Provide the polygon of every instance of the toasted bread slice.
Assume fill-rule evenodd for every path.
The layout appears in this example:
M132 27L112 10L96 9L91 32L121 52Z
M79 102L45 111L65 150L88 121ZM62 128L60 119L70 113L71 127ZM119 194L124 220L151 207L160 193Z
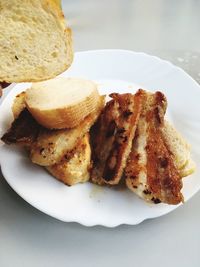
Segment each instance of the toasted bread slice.
M164 115L166 110L167 104L166 100L163 94L157 91L155 94L146 94L146 102L142 111L137 130L136 138L134 140L131 152L127 161L127 165L125 169L125 176L127 187L144 199L157 203L163 202L170 204L177 204L184 200L181 193L182 183L179 171L174 162L174 158L163 136L162 132L164 125Z
M164 121L164 126L162 130L162 134L165 142L167 144L168 148L172 155L174 160L174 163L176 167L179 171L181 178L187 176L191 174L195 171L195 164L193 160L191 159L190 146L187 142L175 128L167 121Z
M143 98L143 91L139 90L134 96L130 94L112 94L110 95L113 99L106 104L106 106L97 122L94 126L91 132L92 148L92 156L94 164L91 173L91 180L95 183L101 184L105 183L113 185L118 184L121 178L125 166L127 158L131 150L132 142L134 137L135 131L141 111Z
M90 174L89 176L89 171L91 164L91 151L89 141L89 134L86 134L80 141L70 154L64 156L61 162L51 166L47 166L46 169L54 176L59 180L68 185L73 185L79 183L83 183L89 180Z
M39 134L37 139L31 147L31 152L30 154L32 162L44 166L49 166L58 163L62 159L64 155L66 155L71 152L78 142L90 129L90 128L94 123L98 117L101 111L104 106L104 97L101 97L96 111L87 116L77 127L69 129L56 130L42 129Z
M46 80L54 77L61 73L71 65L73 57L71 30L65 26L64 16L61 9L60 1L56 0L36 0L32 1L14 0L0 0L0 57L0 81L13 82L28 82Z
M40 124L47 128L52 129L57 129L72 128L80 124L83 119L91 113L95 112L98 107L100 99L100 96L97 89L97 86L94 82L82 79L60 77L55 79L54 79L43 82L32 84L32 87L26 91L25 99L27 108L38 122Z
M190 157L190 147L189 145L181 135L169 122L165 120L164 125L164 126L162 129L162 134L165 141L171 152L174 156L174 161L176 165L177 168L179 169L183 168L186 164Z

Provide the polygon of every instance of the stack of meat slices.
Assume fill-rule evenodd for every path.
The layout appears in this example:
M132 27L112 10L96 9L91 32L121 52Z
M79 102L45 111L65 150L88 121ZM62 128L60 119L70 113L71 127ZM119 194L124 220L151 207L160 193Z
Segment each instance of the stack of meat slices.
M93 166L91 174L91 181L98 184L118 185L121 181L125 181L128 188L147 201L151 201L156 204L161 202L171 204L177 204L183 201L183 196L181 192L182 186L182 177L189 175L194 171L194 164L190 158L190 151L189 146L186 142L180 135L164 118L167 106L167 102L165 96L160 92L150 93L140 89L134 95L130 94L117 94L115 93L110 95L111 99L106 105L101 115L91 130L91 138Z

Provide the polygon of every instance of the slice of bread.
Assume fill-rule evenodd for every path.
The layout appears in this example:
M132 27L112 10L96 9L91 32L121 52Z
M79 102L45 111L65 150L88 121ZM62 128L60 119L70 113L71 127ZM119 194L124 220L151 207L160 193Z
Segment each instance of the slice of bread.
M162 133L165 141L174 157L174 162L177 168L180 169L184 167L189 159L190 159L190 147L188 143L186 141L181 135L169 122L165 120L164 122L164 126L162 130Z
M115 93L110 95L111 99L106 105L97 122L91 130L91 140L92 150L93 168L91 172L91 179L94 183L101 184L107 184L114 185L120 182L126 163L129 154L131 150L132 144L142 107L144 94L142 90L139 90L135 95L127 94L119 94Z
M28 109L36 120L43 126L50 129L57 129L72 128L80 124L80 122L84 120L85 117L94 112L99 107L100 96L97 89L97 85L91 81L80 79L60 77L58 78L33 84L31 88L26 91L25 101Z
M174 159L174 163L178 170L181 178L191 175L195 170L195 164L191 157L190 149L190 145L187 142L182 136L169 122L165 120L164 122L164 126L162 130L163 137Z
M26 82L46 80L54 77L61 73L71 65L73 58L71 31L70 29L65 27L65 23L64 16L61 9L60 1L56 0L36 0L32 1L14 0L1 0L0 5L0 81L13 82Z
M72 155L68 155L62 159L59 163L51 166L47 166L46 169L54 176L59 180L68 185L73 185L79 183L83 183L89 180L90 175L89 172L90 167L91 163L91 150L89 142L89 134L86 134L81 140L77 146L71 154Z

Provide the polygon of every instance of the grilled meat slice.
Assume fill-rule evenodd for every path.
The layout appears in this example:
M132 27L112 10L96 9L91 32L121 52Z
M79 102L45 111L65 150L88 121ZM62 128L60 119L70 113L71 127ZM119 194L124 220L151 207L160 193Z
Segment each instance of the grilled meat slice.
M25 108L13 122L10 129L5 133L1 139L4 143L9 144L17 144L26 146L30 146L37 138L40 131L42 127L39 125L26 108Z
M137 133L132 146L132 150L127 161L127 165L125 169L125 177L127 186L134 192L144 199L158 203L162 202L170 204L177 204L184 200L181 193L182 183L179 171L175 165L173 156L163 137L162 131L164 123L164 116L167 106L167 102L163 94L157 91L155 94L146 94L146 102L141 113L137 129Z
M92 155L93 163L93 168L91 172L91 180L95 183L100 184L104 184L104 183L112 185L119 183L125 167L127 158L131 150L132 142L142 107L143 97L144 93L143 90L139 90L135 95L129 94L117 94L115 93L110 95L113 99L107 103L105 108L102 113L100 117L93 127L91 131Z
M1 139L4 143L9 144L15 144L28 147L36 140L38 135L40 131L43 127L38 124L31 114L26 108L25 101L25 92L22 92L16 96L14 100L14 102L12 106L12 110L14 118L14 120L11 125L10 129L5 133Z
M47 166L46 169L54 176L59 180L68 185L73 185L79 183L83 183L88 181L90 176L89 171L91 163L91 150L89 142L89 134L87 133L80 141L70 154L64 156L62 160L58 163L51 166Z

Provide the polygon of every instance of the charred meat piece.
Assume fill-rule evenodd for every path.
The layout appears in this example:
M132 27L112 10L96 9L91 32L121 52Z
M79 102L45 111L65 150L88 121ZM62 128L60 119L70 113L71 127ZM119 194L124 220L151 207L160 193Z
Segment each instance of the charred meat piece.
M2 95L2 90L10 85L10 83L4 82L0 82L0 98Z
M157 203L155 204L162 202L170 204L177 204L184 200L181 193L182 183L178 169L175 165L173 157L163 137L162 131L164 123L164 117L167 105L166 99L162 93L157 92L154 94L146 94L146 102L141 113L137 129L137 133L134 139L131 152L127 161L127 165L125 169L125 177L127 186L134 192L144 199Z
M91 172L91 179L94 183L101 184L107 183L113 185L118 184L122 176L126 163L127 158L131 150L132 143L135 133L136 128L142 107L143 97L144 93L143 90L139 90L135 95L129 94L111 94L110 97L114 99L108 102L100 117L91 130L92 157L93 161L93 168Z
M47 166L46 169L54 176L59 180L68 185L73 185L79 183L83 183L89 180L90 175L89 172L91 164L91 151L89 141L89 134L87 133L80 141L70 154L65 155L62 160L58 163L51 166Z
M26 108L25 108L13 122L10 129L9 129L7 133L5 133L1 139L4 143L9 144L18 144L22 145L29 146L36 140L40 131L42 127L39 125Z

